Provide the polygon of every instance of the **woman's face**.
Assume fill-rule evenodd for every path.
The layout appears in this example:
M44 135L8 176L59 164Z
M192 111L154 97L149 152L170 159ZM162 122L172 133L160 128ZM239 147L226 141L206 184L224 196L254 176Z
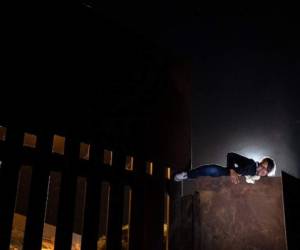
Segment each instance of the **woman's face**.
M268 172L267 167L268 169L268 163L267 161L263 161L259 163L257 170L257 175L262 176L267 176Z

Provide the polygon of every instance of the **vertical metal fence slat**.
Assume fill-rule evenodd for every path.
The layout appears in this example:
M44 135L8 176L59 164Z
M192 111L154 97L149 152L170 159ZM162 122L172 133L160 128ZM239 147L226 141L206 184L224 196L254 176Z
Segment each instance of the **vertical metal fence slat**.
M4 147L3 161L1 167L0 192L1 197L2 201L0 203L0 249L7 250L9 249L12 227L17 190L19 169L21 164L21 154L23 138L23 133L17 128L10 127L7 131L6 141Z
M132 211L129 241L129 249L132 250L144 249L144 226L145 196L144 182L145 174L145 170L146 163L143 159L136 157L134 160L135 174L135 178L132 184Z
M52 144L52 138L51 134L41 132L37 137L37 153L38 153L36 162L34 164L32 172L32 181L30 191L30 195L28 209L23 246L23 250L40 250L42 245L43 230L44 226L45 216L45 212L47 200L48 187L49 177L49 164L51 160Z
M145 250L153 250L151 249L162 250L163 248L163 235L164 213L164 198L165 188L164 173L164 169L162 165L156 164L154 162L153 178L148 179L148 183L146 185L146 193L147 198L145 206L145 225L148 231L145 235L145 242L149 242L145 246Z
M82 239L82 250L97 250L97 245L99 229L100 214L101 190L101 167L103 167L103 164L101 164L100 155L104 150L97 144L91 147L90 157L91 163L90 168L88 172L87 189L86 203L84 219L84 225Z
M119 152L113 152L113 171L111 171L111 191L109 207L108 227L107 242L107 250L122 250L122 219L124 206L123 202L124 196L124 186L122 182L122 177L123 171L125 167L125 163L126 155Z
M71 249L74 220L75 207L76 187L77 176L79 167L79 162L78 162L80 147L79 141L67 136L65 146L65 159L64 166L62 166L62 178L60 194L57 223L56 227L55 244L55 250L66 250Z

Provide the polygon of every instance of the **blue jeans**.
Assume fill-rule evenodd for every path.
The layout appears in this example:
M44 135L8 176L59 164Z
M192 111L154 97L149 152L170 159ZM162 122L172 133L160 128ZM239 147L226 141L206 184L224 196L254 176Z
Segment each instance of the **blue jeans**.
M215 177L224 176L228 176L229 174L229 169L222 167L218 165L212 164L208 164L210 165L205 165L192 169L187 172L188 176L188 178L196 178L199 176L210 176Z

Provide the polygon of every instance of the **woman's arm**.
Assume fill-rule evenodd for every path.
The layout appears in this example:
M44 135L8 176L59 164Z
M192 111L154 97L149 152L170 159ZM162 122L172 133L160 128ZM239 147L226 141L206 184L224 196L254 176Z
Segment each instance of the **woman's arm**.
M232 152L227 154L227 168L232 169L243 167L248 165L252 163L253 161L253 160L243 156L236 153L232 153Z

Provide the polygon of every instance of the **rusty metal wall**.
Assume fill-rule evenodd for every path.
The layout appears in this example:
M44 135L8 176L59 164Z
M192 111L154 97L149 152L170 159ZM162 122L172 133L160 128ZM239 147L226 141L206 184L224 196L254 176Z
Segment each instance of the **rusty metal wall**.
M282 188L282 182L281 177L263 178L254 184L249 184L245 182L235 185L230 182L229 177L201 177L194 180L188 180L183 183L182 192L183 196L178 198L175 202L172 229L172 239L178 239L171 244L172 250L191 249L200 250L287 250L285 233Z

